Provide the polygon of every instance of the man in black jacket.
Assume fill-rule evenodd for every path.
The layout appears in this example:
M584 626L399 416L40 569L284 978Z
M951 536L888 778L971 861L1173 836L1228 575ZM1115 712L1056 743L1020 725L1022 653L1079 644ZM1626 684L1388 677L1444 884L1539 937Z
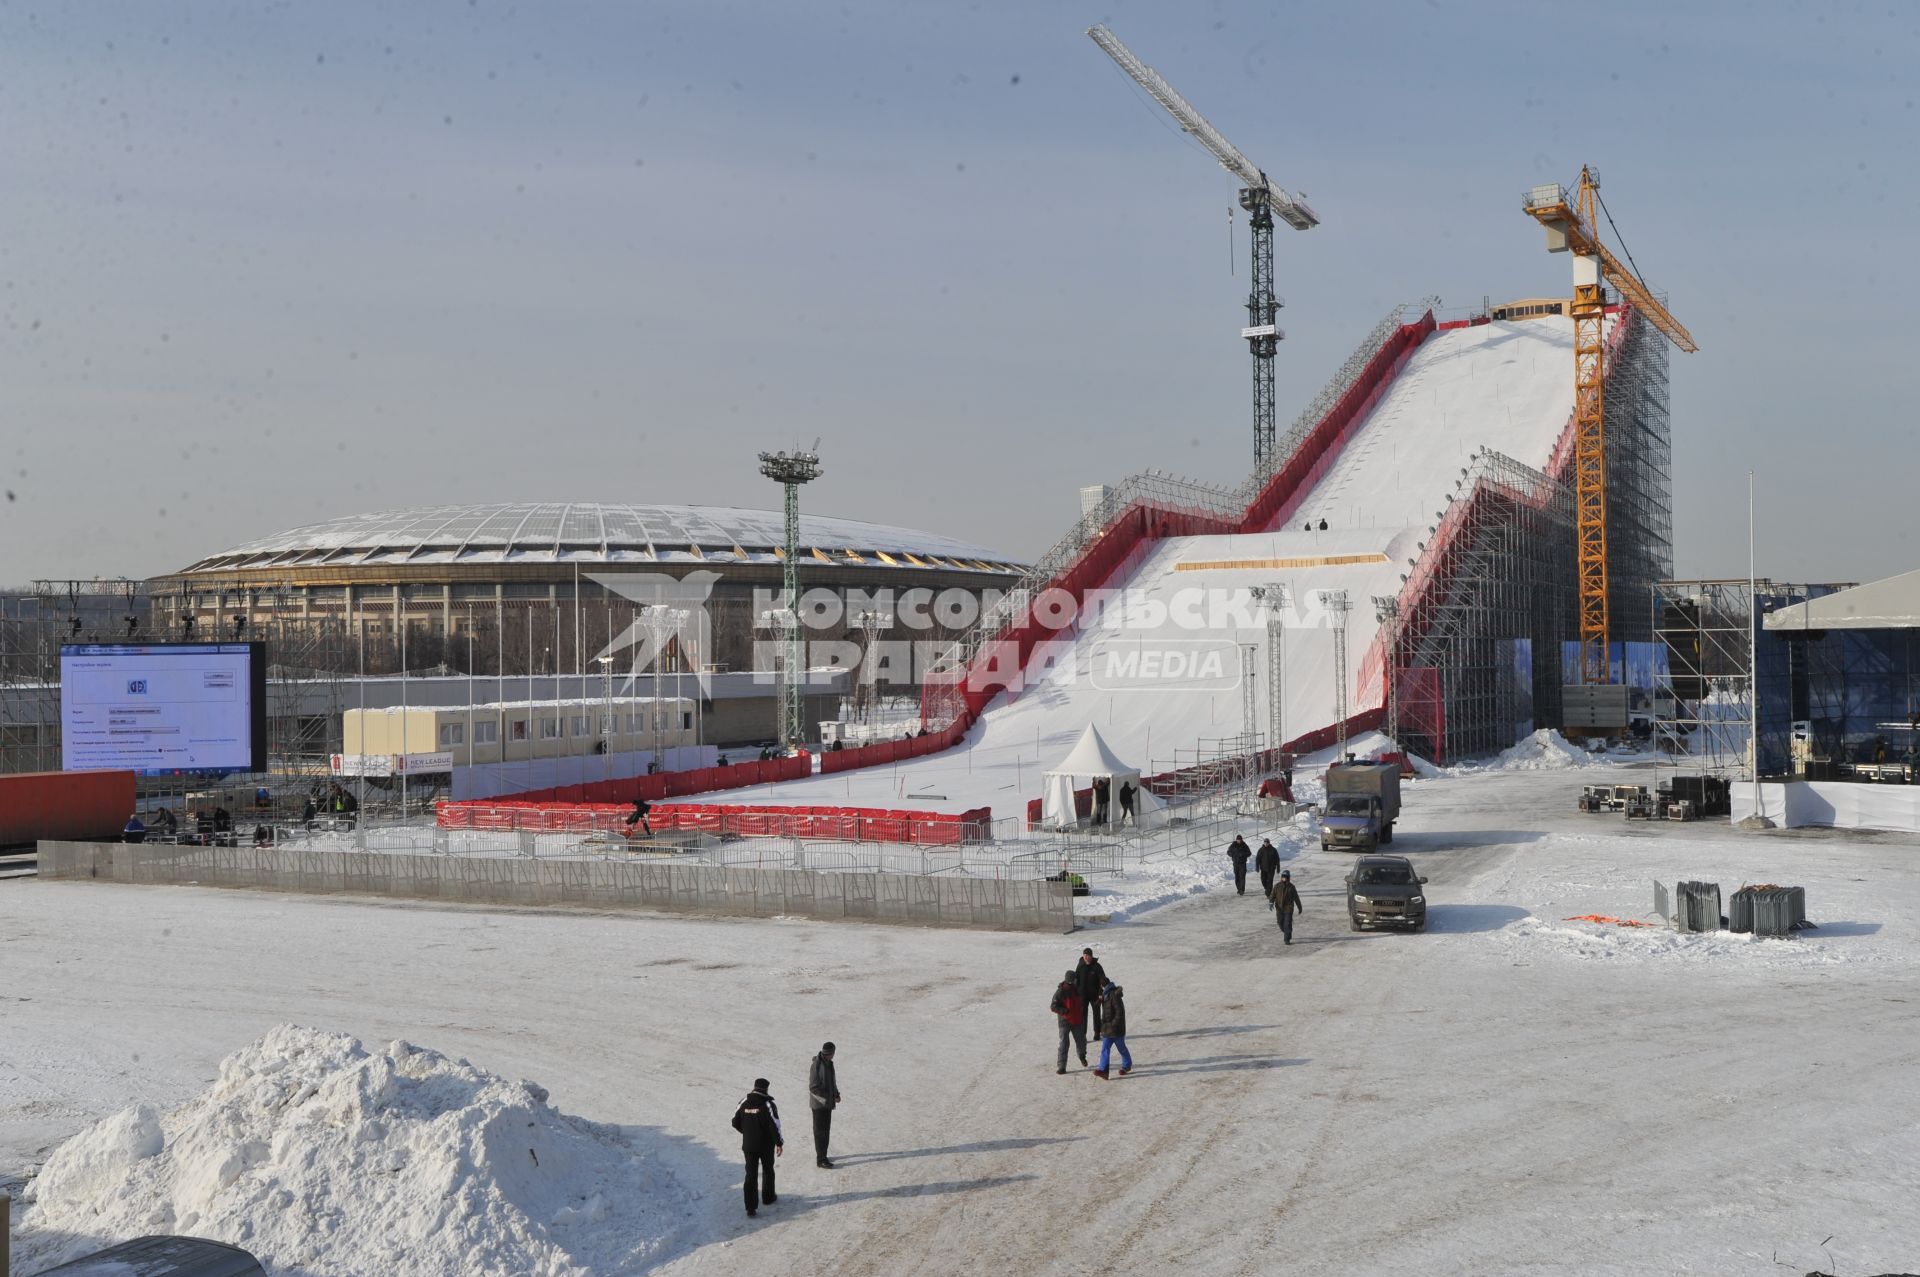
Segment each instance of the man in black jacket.
M783 1150L784 1142L779 1122L777 1107L771 1097L768 1079L759 1078L754 1080L754 1089L738 1105L731 1124L741 1135L745 1167L743 1192L746 1215L754 1217L762 1199L768 1206L777 1202L775 1160Z
M1097 1038L1100 1034L1102 1021L1100 1000L1107 978L1102 966L1094 956L1091 947L1083 948L1077 972L1080 995L1087 1010L1090 1036Z
M1256 853L1254 861L1261 883L1263 895L1271 897L1275 877L1281 862L1279 853L1269 838L1265 838Z
M1271 902L1277 916L1277 923L1282 932L1284 944L1291 945L1294 912L1304 912L1300 896L1290 877L1290 871L1283 870L1270 896Z
M1241 835L1237 834L1226 850L1232 863L1232 871L1237 894L1245 895L1247 861L1251 858L1252 852Z
M832 1112L840 1101L834 1062L835 1044L829 1040L814 1058L809 1069L809 1100L812 1113L817 1167L832 1168L833 1164L828 1156Z

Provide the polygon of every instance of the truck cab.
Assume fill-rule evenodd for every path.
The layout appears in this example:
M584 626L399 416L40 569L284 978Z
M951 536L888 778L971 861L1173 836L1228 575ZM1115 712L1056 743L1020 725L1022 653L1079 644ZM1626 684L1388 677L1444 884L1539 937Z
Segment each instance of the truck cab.
M1382 842L1382 810L1380 800L1371 795L1350 792L1330 795L1323 806L1321 820L1321 848L1326 851L1335 848L1359 851L1371 850Z

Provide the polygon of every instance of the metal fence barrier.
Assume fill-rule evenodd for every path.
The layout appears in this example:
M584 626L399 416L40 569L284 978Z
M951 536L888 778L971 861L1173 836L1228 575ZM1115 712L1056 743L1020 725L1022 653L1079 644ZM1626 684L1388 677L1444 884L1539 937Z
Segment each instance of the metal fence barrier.
M1805 924L1805 892L1803 887L1753 886L1737 890L1730 899L1728 913L1729 931L1769 937L1786 937Z
M1722 929L1721 897L1719 884L1697 881L1684 881L1677 884L1676 926L1678 930L1693 932L1708 932Z
M657 861L551 860L517 857L482 858L370 852L318 852L285 847L185 847L42 841L38 854L42 879L228 887L326 894L345 893L523 905L576 905L745 916L795 916L822 919L858 918L887 923L1066 933L1075 928L1069 885L1041 880L972 878L869 872L823 872L783 867L725 867Z

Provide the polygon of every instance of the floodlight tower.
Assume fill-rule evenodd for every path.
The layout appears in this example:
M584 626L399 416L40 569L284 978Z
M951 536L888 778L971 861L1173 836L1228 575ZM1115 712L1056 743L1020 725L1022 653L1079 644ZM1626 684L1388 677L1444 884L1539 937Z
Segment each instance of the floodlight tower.
M1251 593L1254 599L1264 604L1267 615L1268 657L1268 690L1271 745L1277 750L1286 744L1285 724L1284 635L1286 611L1290 605L1289 589L1285 584L1277 582L1252 588Z
M1373 596L1377 620L1381 625L1386 638L1386 659L1384 664L1386 685L1386 716L1384 725L1385 733L1396 749L1400 749L1397 694L1398 672L1397 666L1399 629L1398 597L1390 596Z
M1348 593L1343 590L1322 592L1322 605L1334 616L1334 647L1336 671L1335 698L1336 761L1345 761L1349 696L1348 683L1347 620L1351 605Z
M799 749L805 742L806 730L804 702L805 674L798 616L799 591L797 565L799 546L798 515L798 488L822 474L815 440L815 450L759 454L761 473L783 485L785 525L784 577L784 607L792 619L787 629L785 676L780 687L780 742L784 750Z

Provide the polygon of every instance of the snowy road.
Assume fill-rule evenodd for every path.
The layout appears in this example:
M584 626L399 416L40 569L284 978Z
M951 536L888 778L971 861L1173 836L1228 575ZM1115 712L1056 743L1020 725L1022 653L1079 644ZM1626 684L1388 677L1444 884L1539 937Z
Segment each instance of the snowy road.
M1920 1245L1911 1199L1920 1175L1920 952L1910 930L1920 902L1913 848L1888 838L1738 834L1721 826L1635 826L1570 810L1586 772L1469 774L1413 785L1397 847L1430 875L1434 914L1428 935L1350 934L1339 903L1342 858L1312 851L1292 863L1308 909L1288 950L1256 895L1211 894L1110 929L1042 939L869 927L444 908L210 891L27 883L0 886L8 980L0 995L0 1178L24 1171L56 1139L136 1098L174 1104L203 1087L219 1057L283 1020L427 1045L545 1085L565 1110L657 1133L671 1168L707 1195L663 1273L1023 1273L1343 1271L1770 1273L1826 1268L1858 1273L1915 1268ZM1821 931L1792 942L1621 930L1562 920L1575 913L1646 914L1652 877L1803 881ZM1053 1073L1048 991L1082 944L1092 944L1127 991L1137 1072L1111 1082ZM740 1217L729 1112L756 1072L770 1075L792 1137L778 1205L754 1222ZM831 1173L812 1167L802 1086L806 1059L824 1037L838 1041L843 1092Z

